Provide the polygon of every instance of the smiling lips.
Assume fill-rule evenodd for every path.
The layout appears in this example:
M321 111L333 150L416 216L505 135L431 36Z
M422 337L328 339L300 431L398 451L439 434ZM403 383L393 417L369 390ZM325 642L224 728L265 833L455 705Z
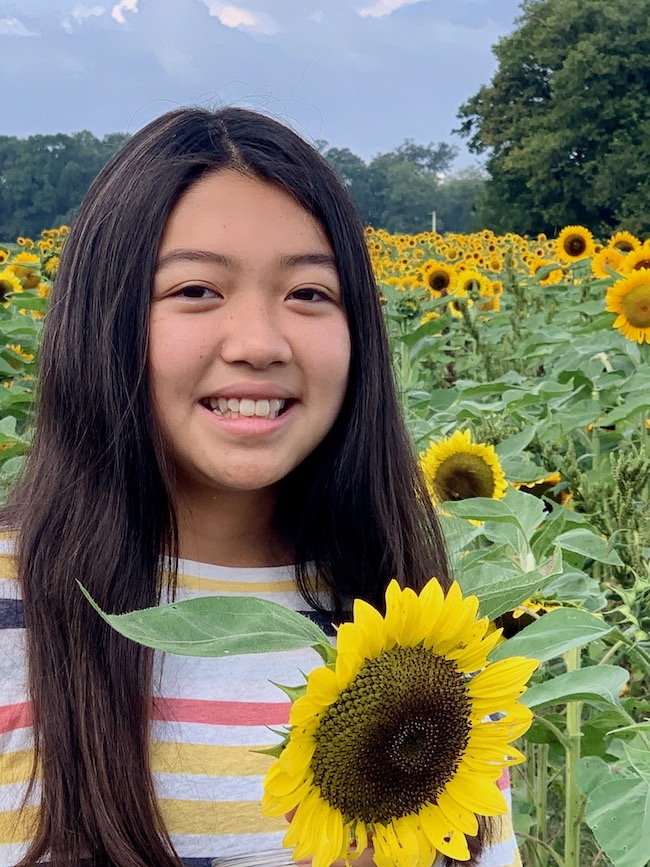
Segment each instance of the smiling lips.
M219 417L235 419L242 417L255 417L275 420L285 408L288 400L275 398L267 399L235 398L215 397L210 397L205 402L212 412Z

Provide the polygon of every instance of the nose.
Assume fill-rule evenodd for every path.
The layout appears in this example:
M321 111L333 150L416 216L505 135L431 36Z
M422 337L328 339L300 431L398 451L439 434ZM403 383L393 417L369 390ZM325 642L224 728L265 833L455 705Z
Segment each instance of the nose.
M292 356L291 345L281 325L282 316L273 310L271 305L257 299L243 297L236 302L232 302L224 313L227 318L221 348L222 359L229 364L244 363L256 369L264 369L275 363L288 363Z

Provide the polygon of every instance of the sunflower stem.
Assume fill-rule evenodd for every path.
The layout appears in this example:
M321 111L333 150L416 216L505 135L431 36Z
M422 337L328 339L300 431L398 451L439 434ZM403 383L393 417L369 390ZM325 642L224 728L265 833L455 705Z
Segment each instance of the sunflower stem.
M567 703L566 716L566 727L568 744L566 750L565 795L565 832L564 867L580 867L580 842L582 798L577 785L576 772L581 753L581 722L582 702L576 701ZM578 670L580 666L580 648L574 648L564 655L567 672Z
M411 369L410 350L407 344L402 341L400 347L400 380L399 387L402 406L402 410L405 415L408 413L408 399L411 375Z
M555 851L550 844L532 835L522 832L518 832L517 836L525 840L533 843L544 848L544 849L553 859L553 860L558 867L565 867L559 855Z
M548 867L548 853L544 844L548 838L548 744L534 744L536 772L536 795L535 799L537 836L539 841L536 854L538 859L539 867Z

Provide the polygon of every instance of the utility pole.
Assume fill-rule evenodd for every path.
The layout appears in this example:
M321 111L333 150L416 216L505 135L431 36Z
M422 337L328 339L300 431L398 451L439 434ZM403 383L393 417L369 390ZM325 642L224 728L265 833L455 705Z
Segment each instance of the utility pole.
M431 225L431 229L432 233L436 233L437 219L436 212L435 210L431 212L432 221Z

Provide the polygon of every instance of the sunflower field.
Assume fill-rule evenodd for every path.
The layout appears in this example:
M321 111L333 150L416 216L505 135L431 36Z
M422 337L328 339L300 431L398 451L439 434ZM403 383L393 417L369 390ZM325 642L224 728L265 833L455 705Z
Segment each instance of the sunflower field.
M432 499L438 506L455 575L464 592L481 598L481 616L488 616L509 640L492 651L491 660L519 654L541 662L522 701L535 712L535 722L519 745L528 761L512 769L515 823L525 867L645 867L650 861L650 245L623 231L597 242L582 226L569 226L553 240L483 232L473 235L394 235L368 228L367 238L393 350L395 374L402 404ZM0 497L13 482L31 440L30 420L39 333L66 226L0 248Z

